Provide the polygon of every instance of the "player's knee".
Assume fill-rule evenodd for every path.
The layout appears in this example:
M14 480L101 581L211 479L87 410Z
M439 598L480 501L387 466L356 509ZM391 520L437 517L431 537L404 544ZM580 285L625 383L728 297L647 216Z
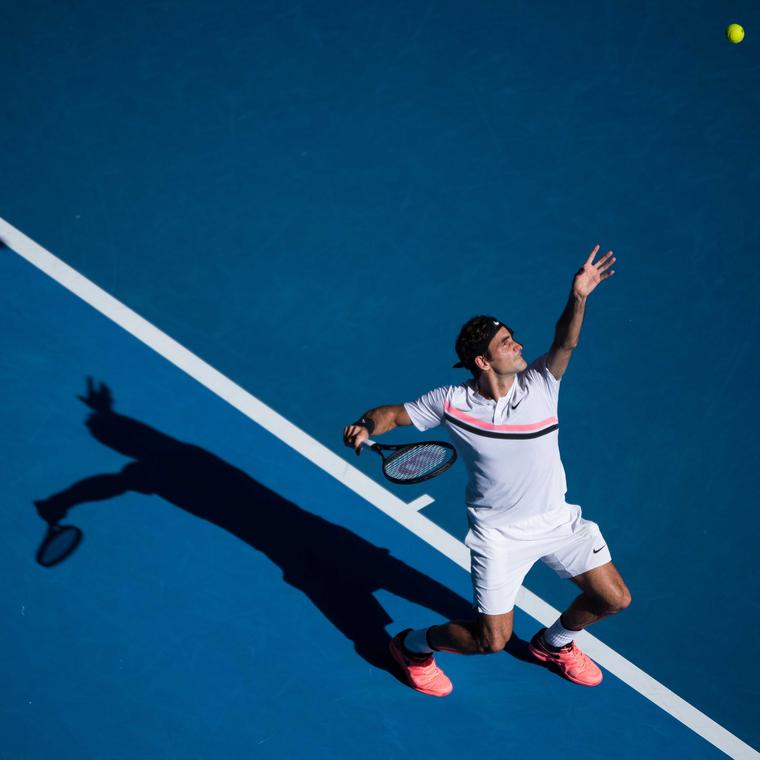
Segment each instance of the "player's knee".
M511 636L511 630L504 630L495 631L483 631L478 639L478 646L481 654L494 654L503 651Z
M481 640L479 643L479 650L481 654L494 654L503 651L507 641L500 638L495 639Z
M632 598L630 592L627 587L621 586L620 588L616 589L614 593L605 600L607 608L607 614L616 614L626 609L631 604Z

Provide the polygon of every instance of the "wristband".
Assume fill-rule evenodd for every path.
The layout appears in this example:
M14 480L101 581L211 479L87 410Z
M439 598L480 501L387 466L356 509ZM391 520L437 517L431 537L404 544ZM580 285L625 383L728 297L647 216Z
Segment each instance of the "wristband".
M362 426L366 428L370 436L373 434L375 428L375 424L373 420L363 415L360 419L351 424L355 425Z

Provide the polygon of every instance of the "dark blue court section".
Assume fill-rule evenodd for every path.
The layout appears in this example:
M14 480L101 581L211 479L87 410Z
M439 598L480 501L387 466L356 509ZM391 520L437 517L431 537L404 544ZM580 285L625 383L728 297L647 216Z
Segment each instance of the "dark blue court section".
M448 700L428 699L402 686L388 670L386 625L393 633L405 625L467 614L469 590L467 574L15 256L5 253L0 260L15 330L3 354L19 380L6 387L2 456L8 467L0 532L5 538L0 571L6 620L0 640L5 687L0 698L4 758L229 757L252 753L264 757L351 757L428 756L456 756L508 746L519 757L547 757L560 745L567 753L595 757L717 757L720 753L611 675L599 689L580 689L517 657L466 658L441 656L457 687ZM65 520L83 528L86 539L74 555L59 567L43 570L32 558L43 531L30 501L75 486L80 501L112 490L112 498L73 507ZM87 373L108 384L117 400L113 412L91 415L79 399ZM520 615L516 632L525 641L537 624Z
M560 442L572 500L600 524L634 596L634 606L593 633L748 743L760 747L758 665L741 642L760 626L755 555L760 522L756 496L759 285L760 10L755 3L468 3L361 3L167 2L61 4L38 0L8 9L0 62L2 164L1 215L342 456L340 428L370 405L400 402L463 376L451 368L455 331L473 313L495 313L514 327L530 359L547 349L573 274L595 242L616 252L618 274L591 296L582 341L562 386ZM217 628L217 611L250 610L248 569L228 570L221 543L247 567L256 551L153 497L123 496L136 519L125 537L113 524L113 504L87 509L86 542L74 562L95 562L94 545L119 573L130 567L146 588L121 596L125 582L88 571L83 582L69 581L73 562L41 576L30 560L39 528L29 500L125 461L93 440L82 425L85 408L74 398L89 371L113 384L120 411L231 462L304 510L339 509L361 521L364 538L377 544L391 528L365 504L326 503L322 490L291 479L278 446L258 444L260 431L103 323L99 340L87 340L82 308L2 253L10 277L31 278L20 293L4 283L4 303L29 333L4 331L3 380L11 461L6 516L25 539L5 537L14 565L8 596L51 583L37 645L25 649L31 673L43 638L74 598L108 629L96 636L74 624L70 638L85 636L62 681L79 678L85 660L112 700L120 693L117 660L85 656L92 648L135 644L146 656L121 699L155 709L154 663L166 665L161 687L194 705L160 721L167 748L185 718L207 739L228 736L211 695L221 692L211 651L244 660L249 646L271 663L271 638L283 635L273 615L254 615ZM527 711L533 687L583 722L585 700L612 700L611 692L589 695L531 674L516 688L516 663L506 663L504 688L487 709ZM463 472L461 468L403 497L435 496L425 513L456 536L464 536ZM287 631L277 694L285 703L300 691L298 668L314 654ZM455 661L457 697L478 700L492 664ZM570 601L574 589L538 566L526 585L558 608ZM362 688L335 668L324 668L309 692L321 710L325 679L353 706ZM296 591L294 598L333 639L318 656L358 661L335 628ZM378 734L413 697L370 668L368 677L389 687L387 710L371 711ZM247 669L238 681L236 727L248 730L246 699L262 676ZM280 605L279 569L265 562L258 591ZM120 633L126 616L148 637L167 627L165 646ZM748 39L734 47L722 35L731 20L744 23ZM393 615L414 627L439 618L416 609ZM466 578L449 568L435 577L465 595ZM176 520L190 533L171 547L183 560L164 556ZM265 687L250 698L286 712ZM230 627L248 644L217 646ZM195 583L216 589L194 608ZM185 601L164 609L160 600L175 589ZM194 615L209 628L195 649ZM408 541L395 533L384 544L395 553ZM200 687L208 676L203 704L186 680ZM550 744L553 722L538 732ZM218 723L201 723L206 706ZM351 459L376 477L371 462ZM451 718L432 722L455 731Z

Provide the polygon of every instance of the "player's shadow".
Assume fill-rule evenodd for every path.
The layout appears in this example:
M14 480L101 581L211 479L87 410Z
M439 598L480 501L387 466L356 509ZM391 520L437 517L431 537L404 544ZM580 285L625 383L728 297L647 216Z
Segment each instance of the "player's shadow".
M132 459L121 471L88 477L36 504L41 516L56 522L76 505L110 499L130 491L155 495L235 535L282 568L284 581L302 592L352 642L357 653L369 663L398 675L387 653L389 635L384 628L393 621L373 593L382 589L434 611L444 619L472 618L472 608L467 601L443 585L351 531L303 509L259 483L243 471L198 446L182 442L139 421L114 412L110 392L102 383L97 391L90 381L87 396L79 397L94 411L85 422L93 436L101 443ZM522 659L519 649L511 653Z

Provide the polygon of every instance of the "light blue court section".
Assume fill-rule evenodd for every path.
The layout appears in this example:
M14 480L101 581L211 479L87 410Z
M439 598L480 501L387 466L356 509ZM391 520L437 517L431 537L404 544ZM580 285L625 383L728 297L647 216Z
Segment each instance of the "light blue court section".
M289 449L8 250L0 256L4 308L15 328L5 334L2 354L4 498L1 520L0 591L6 613L0 643L4 687L0 699L4 758L58 758L301 757L461 756L506 751L517 757L579 756L590 757L719 757L718 751L609 674L601 688L583 689L508 654L484 658L440 657L455 683L454 695L444 700L423 697L402 685L387 671L376 647L388 632L468 611L469 579L466 573ZM130 491L112 500L76 507L66 519L84 529L86 539L74 556L56 568L42 569L32 559L43 529L31 503L93 475L119 472L130 459L99 443L83 423L88 412L77 398L88 374L110 385L124 435L92 426L100 439L132 450L149 473L136 481L144 491L154 487L167 498ZM536 622L518 614L516 632L524 640L534 633Z

